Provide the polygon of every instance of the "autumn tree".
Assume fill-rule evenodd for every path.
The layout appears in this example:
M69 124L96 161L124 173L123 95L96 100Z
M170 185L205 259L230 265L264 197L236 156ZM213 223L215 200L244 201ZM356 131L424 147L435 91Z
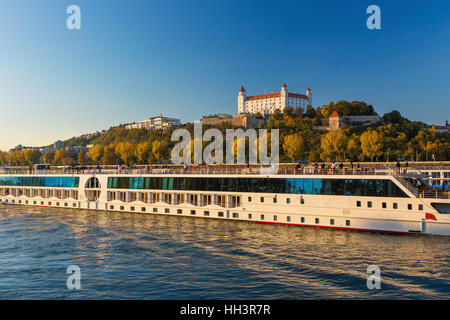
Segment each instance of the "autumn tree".
M132 163L136 160L135 152L136 150L135 145L129 142L120 142L115 146L115 151L123 161L126 165L130 165Z
M335 160L338 158L343 159L346 151L348 139L348 137L343 129L338 131L332 131L328 132L321 137L322 158L325 160L329 160L333 159Z
M48 151L44 153L43 158L44 163L50 164L51 162L52 164L55 156L55 151Z
M83 149L81 149L78 155L78 164L82 166L85 166L88 162L87 152Z
M52 163L57 164L62 164L62 160L65 156L66 158L66 152L64 148L59 148L55 153Z
M88 154L91 159L93 163L98 164L102 162L102 160L104 153L104 149L105 149L103 145L94 145L88 152Z
M363 156L368 157L373 161L373 158L376 157L380 156L382 154L383 142L383 137L379 132L375 130L369 129L361 135L360 140L361 144L362 154Z
M283 145L283 149L287 157L292 160L298 160L302 159L304 151L304 141L300 134L291 134L293 135L288 135L284 137Z

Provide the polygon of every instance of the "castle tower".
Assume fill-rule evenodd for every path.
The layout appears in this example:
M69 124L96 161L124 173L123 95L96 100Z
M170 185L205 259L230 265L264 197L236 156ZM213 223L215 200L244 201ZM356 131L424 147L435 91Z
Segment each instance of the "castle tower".
M282 111L286 108L287 104L288 93L286 84L284 83L283 83L280 94L281 96L281 110L279 111L284 112Z
M238 96L238 114L241 113L245 113L247 112L246 107L246 101L245 103L246 97L246 92L243 86L241 86Z

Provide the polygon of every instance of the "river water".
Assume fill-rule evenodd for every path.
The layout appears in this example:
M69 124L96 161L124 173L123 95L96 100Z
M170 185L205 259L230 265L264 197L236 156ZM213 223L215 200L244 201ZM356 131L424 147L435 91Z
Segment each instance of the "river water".
M425 236L401 236L300 227L272 225L185 217L130 213L110 213L71 209L55 209L0 206L0 299L450 299L450 238ZM69 276L66 272L69 265L78 265L81 273L81 290L69 290L66 283ZM368 265L376 265L380 268L381 289L368 290L367 285Z

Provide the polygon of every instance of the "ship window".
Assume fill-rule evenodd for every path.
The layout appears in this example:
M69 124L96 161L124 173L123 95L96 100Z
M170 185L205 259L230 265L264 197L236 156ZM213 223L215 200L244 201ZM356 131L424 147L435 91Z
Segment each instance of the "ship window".
M145 212L146 210L146 208L145 207L141 207L141 212Z
M277 197L273 198L273 203L277 203L277 198L275 198Z
M423 205L421 204L419 204L418 207L419 210L423 210Z
M33 201L33 204L36 204L36 201Z
M233 218L238 218L239 217L238 213L235 212L232 214Z
M17 202L20 204L23 202L20 200Z
M356 204L357 207L361 207L361 201L357 201Z
M261 215L261 220L264 220L264 215Z
M204 211L204 216L210 216L210 212L208 211Z
M371 208L372 208L372 201L368 201L367 204L368 207Z
M218 212L218 217L224 217L224 212Z
M346 226L350 226L350 220L346 220Z
M248 202L251 202L252 201L252 197L248 197Z
M301 223L304 223L305 222L305 218L303 217L301 217Z
M158 212L158 208L154 207L153 210L153 212L156 212L154 213Z
M177 214L182 214L182 209L177 209Z
M169 208L165 208L165 213L170 213L170 209Z
M190 213L191 215L195 215L196 213L196 211L195 210L191 210Z
M287 216L287 222L290 222L291 221L291 217L289 216Z
M28 200L26 200L25 203L28 204Z
M134 211L135 209L134 205L133 207L132 205L130 208L131 211Z
M330 219L330 224L333 225L335 224L335 220L334 219Z
M315 218L315 223L318 224L319 224L320 221L319 218Z
M261 197L260 200L260 202L264 202L264 197Z
M48 202L48 205L51 206L52 204L52 202Z
M110 205L110 210L113 210L114 208L114 206L112 205Z
M124 210L124 206L120 206L120 210Z
M277 216L275 214L273 217L274 222L275 221L277 221Z
M77 206L76 203L73 203L73 207L76 207ZM123 209L122 208L122 210L123 210Z
M408 206L408 210L412 210L412 204L408 204L407 208Z
M387 208L387 203L386 202L382 202L382 208Z
M398 204L397 203L393 203L393 209L398 209Z
M57 201L56 206L60 206L60 203L58 202Z
M41 205L44 205L44 203L45 202L41 201Z
M304 204L304 198L300 198L300 204Z
M287 198L286 201L287 204L290 204L290 198Z
M248 219L252 219L252 214L250 214L252 213L248 214Z

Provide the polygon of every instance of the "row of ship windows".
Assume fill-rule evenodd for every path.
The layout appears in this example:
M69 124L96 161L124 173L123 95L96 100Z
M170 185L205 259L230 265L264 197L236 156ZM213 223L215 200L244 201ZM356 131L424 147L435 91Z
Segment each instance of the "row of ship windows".
M301 197L300 200L300 204L304 204L305 202L303 197ZM291 203L291 198L286 198L286 203L289 204ZM260 202L263 203L264 203L265 199L265 197L260 197ZM274 197L273 199L273 203L277 203L278 201L277 197ZM248 198L248 202L252 202L252 198L250 195Z
M372 201L367 201L367 207L369 208L373 208L373 204ZM395 202L391 204L393 209L398 209L398 203ZM356 201L356 205L357 207L361 207L362 206L362 202L360 201ZM413 205L411 204L407 204L407 208L408 210L412 210L413 209ZM418 204L418 210L422 211L423 209L423 204ZM386 202L382 202L382 208L385 209L387 208L387 204Z
M220 210L217 214L217 217L224 218L226 213ZM210 211L203 211L203 216L208 217L212 216ZM239 213L233 212L231 217L239 220ZM259 214L259 220L266 221L266 218L264 214ZM170 214L171 212L170 208L164 208L164 214ZM153 206L152 211L154 213L159 213L159 208ZM273 215L273 222L280 222L277 215ZM248 213L247 216L249 220L254 219L253 213ZM197 215L197 210L187 210L192 215ZM176 214L183 214L183 209L176 209ZM293 222L290 216L286 216L286 222ZM314 218L315 224L320 224L320 218ZM301 216L300 221L302 223L306 223L306 218ZM136 211L136 207L130 205L130 211ZM335 219L330 219L330 225L335 225ZM148 208L144 207L141 207L141 212L146 212ZM119 210L123 211L126 208L123 206L119 206ZM110 210L114 210L115 206L113 205L109 205ZM346 220L346 226L350 226L350 220Z
M46 205L51 206L54 204L51 202L37 201L33 201L32 204L35 205ZM217 213L217 217L221 218L225 218L225 212L220 211ZM239 213L233 211L232 218L239 219ZM23 201L18 199L17 204L29 204L28 200ZM203 211L203 216L210 217L211 215L210 211ZM266 218L264 214L259 214L259 220L266 221ZM276 222L280 221L277 215L273 215L272 220ZM164 208L164 213L168 214L171 213L170 208ZM248 213L247 216L250 221L254 218L252 213ZM190 210L190 215L197 215L197 210ZM152 210L153 213L157 213L159 212L157 207L153 207ZM293 222L290 216L286 216L286 222ZM320 218L314 218L315 224L320 224ZM335 225L335 219L330 219L329 225ZM183 214L183 209L177 209L176 214ZM306 218L301 216L300 221L302 223L306 223ZM144 207L141 207L141 212L146 212L148 208ZM65 207L69 207L69 203L65 202L64 201L63 206ZM135 211L136 207L131 206L129 211ZM109 205L110 210L114 210L115 206L113 205ZM125 210L125 206L119 206L119 210ZM346 226L350 226L350 220L346 220ZM60 206L61 202L57 202L53 205ZM72 207L77 207L77 203L72 203ZM16 203L14 199L10 203ZM8 203L7 198L4 203Z
M21 204L27 204L40 205L45 206L43 205L53 206L53 203L51 202L37 201L32 201L32 203L27 200L21 201L23 200L17 200L17 203L16 200L11 200L11 203L16 204L14 203ZM65 202L63 203L64 207L69 207L69 203ZM61 204L60 202L56 202L55 205L56 206L60 206ZM73 207L77 207L77 203L73 203L72 206ZM6 198L4 202L6 203L10 202ZM2 202L1 198L0 200L0 204Z

